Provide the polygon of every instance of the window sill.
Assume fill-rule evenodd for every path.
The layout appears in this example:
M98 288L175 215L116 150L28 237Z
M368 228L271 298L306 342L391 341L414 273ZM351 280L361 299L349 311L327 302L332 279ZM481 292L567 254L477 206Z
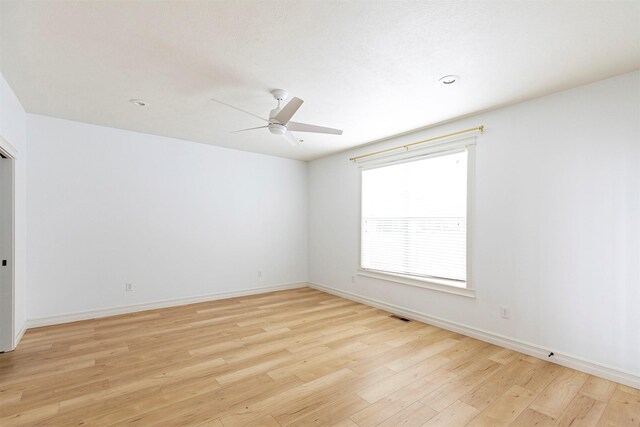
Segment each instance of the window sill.
M358 269L357 275L398 283L423 288L462 296L471 298L475 298L475 290L465 287L457 286L460 282L434 278L428 278L420 279L413 277L404 275L370 270Z

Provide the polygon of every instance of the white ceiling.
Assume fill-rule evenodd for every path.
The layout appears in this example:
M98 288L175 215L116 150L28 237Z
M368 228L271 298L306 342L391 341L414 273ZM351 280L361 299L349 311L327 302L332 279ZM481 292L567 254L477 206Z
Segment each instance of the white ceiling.
M2 1L1 70L28 112L280 156L306 160L466 114L528 99L640 68L640 2L540 1L529 2L371 1L353 2L303 1L163 1L60 1L54 2ZM293 147L266 129L230 135L231 130L263 125L261 121L210 101L212 96L263 116L276 105L268 90L281 87L306 101L293 120L344 129L343 136L297 134L306 140L302 147ZM445 87L436 81L445 74L459 74L463 78L455 85ZM150 106L141 109L128 102L132 97L147 100Z

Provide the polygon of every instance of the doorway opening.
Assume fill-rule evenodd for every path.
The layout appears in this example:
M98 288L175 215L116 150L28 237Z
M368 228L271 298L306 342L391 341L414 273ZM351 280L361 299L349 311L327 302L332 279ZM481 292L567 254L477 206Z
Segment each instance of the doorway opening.
M15 347L15 335L14 331L15 315L15 196L15 150L5 139L0 136L0 352L12 351Z

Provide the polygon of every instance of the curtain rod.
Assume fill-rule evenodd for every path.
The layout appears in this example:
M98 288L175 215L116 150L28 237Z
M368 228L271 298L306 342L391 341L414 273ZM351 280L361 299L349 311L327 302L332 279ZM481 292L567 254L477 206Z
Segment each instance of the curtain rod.
M410 147L432 141L445 138L462 134L475 131L484 132L484 125L480 126L439 136L404 145L386 149L362 155L350 158L349 161L355 161L359 159L376 155L400 149L407 149Z

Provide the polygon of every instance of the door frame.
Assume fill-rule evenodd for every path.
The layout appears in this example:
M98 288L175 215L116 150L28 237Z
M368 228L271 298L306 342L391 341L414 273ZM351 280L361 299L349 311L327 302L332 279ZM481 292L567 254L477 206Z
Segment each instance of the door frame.
M11 239L10 252L7 257L9 266L11 270L9 290L11 304L10 317L5 320L3 315L0 314L0 324L10 328L10 339L5 342L0 342L0 352L14 350L16 346L15 321L15 269L16 265L15 258L15 213L16 209L15 198L15 164L18 152L1 134L0 137L0 155L11 162L9 164L10 170L11 206L10 210L11 222Z

